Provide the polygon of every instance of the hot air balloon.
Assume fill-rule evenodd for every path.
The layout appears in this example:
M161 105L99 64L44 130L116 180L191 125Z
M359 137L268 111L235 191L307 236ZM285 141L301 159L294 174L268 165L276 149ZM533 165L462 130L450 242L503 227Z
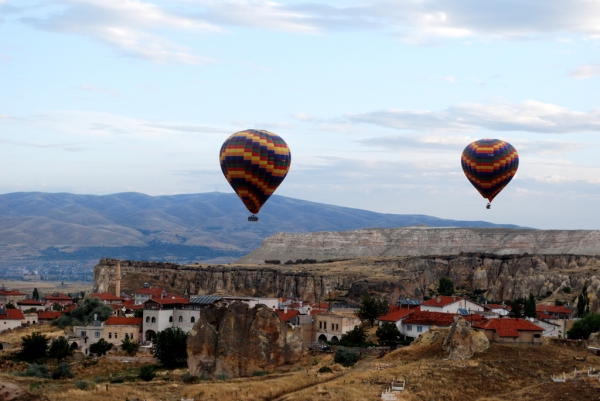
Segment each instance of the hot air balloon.
M253 214L247 219L251 221L258 221L258 217L255 216L285 178L291 165L291 153L285 141L277 135L267 131L250 129L232 134L223 144L220 151L220 166L225 177L246 207Z
M492 201L498 194L511 180L517 171L519 160L518 154L515 148L507 142L496 139L483 139L471 143L464 149L461 159L462 168L467 178L480 194L489 201L486 208L490 209Z

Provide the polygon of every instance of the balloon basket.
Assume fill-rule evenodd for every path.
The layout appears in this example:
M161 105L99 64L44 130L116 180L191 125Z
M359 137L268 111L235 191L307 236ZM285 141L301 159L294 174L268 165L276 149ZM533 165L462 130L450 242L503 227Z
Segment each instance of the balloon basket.
M257 216L253 215L252 215L248 217L248 221L251 222L256 222L260 219Z
M489 203L486 205L486 209L491 209L491 203Z

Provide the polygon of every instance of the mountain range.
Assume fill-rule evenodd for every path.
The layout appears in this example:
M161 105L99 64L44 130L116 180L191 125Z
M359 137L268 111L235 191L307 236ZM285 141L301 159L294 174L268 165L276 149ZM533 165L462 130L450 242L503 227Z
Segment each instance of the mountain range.
M272 196L259 215L261 221L253 223L246 221L249 213L235 194L218 192L161 196L151 196L139 193L121 193L109 195L81 195L66 193L27 192L0 195L0 248L3 260L46 260L96 261L102 257L143 260L186 262L199 261L230 262L260 246L264 239L277 232L302 233L325 231L341 231L365 228L388 228L410 226L520 228L509 224L502 225L479 221L447 220L425 215L387 214L317 203L280 196Z

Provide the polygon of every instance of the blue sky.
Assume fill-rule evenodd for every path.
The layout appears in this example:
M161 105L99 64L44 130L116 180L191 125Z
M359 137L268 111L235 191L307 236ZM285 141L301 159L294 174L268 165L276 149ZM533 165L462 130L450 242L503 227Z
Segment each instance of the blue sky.
M391 213L416 213L456 219L483 220L543 228L600 229L600 1L583 0L503 1L478 0L342 1L337 2L193 0L154 1L128 0L0 0L0 167L4 172L0 192L35 191L95 194L136 191L153 195L231 190L219 170L217 155L221 144L231 133L248 128L267 129L284 137L293 152L292 169L276 194L314 201ZM465 178L460 167L460 153L469 142L488 137L508 140L520 153L520 169L510 185L495 199L491 211Z

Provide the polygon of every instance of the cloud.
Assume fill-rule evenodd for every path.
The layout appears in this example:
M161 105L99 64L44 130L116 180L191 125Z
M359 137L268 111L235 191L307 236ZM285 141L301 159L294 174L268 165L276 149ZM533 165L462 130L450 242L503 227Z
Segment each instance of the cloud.
M231 133L229 131L222 129L211 127L199 126L179 125L159 123L147 123L143 125L148 127L157 128L169 131L176 131L196 133Z
M599 75L600 75L600 63L595 65L587 65L581 66L572 71L569 75L569 77L580 79L584 79Z
M115 47L122 55L142 58L161 63L169 63L174 62L197 65L213 61L212 59L195 55L189 48L167 40L155 32L162 29L181 30L200 32L220 32L218 27L202 20L167 11L151 3L135 0L63 0L58 2L66 7L61 12L50 14L46 18L30 17L21 18L24 22L41 29L54 32L74 34L92 37Z
M86 91L94 92L98 93L107 94L114 97L118 97L121 95L118 91L111 89L99 87L91 85L86 84L79 87L79 89Z
M344 117L349 121L355 123L363 123L401 130L444 132L451 131L472 132L482 129L494 131L514 131L561 134L579 132L600 132L600 108L594 109L589 112L572 111L560 106L530 100L520 103L498 102L491 102L480 104L468 103L450 107L441 111L392 109L359 114L349 114Z
M38 143L22 141L18 141L5 139L0 139L0 143L11 146L25 147L45 149L59 149L71 152L78 152L87 150L83 143Z

